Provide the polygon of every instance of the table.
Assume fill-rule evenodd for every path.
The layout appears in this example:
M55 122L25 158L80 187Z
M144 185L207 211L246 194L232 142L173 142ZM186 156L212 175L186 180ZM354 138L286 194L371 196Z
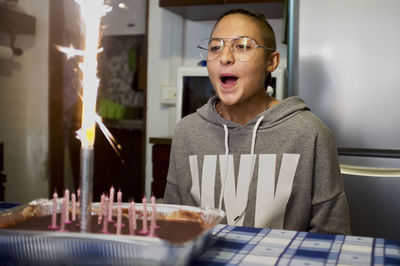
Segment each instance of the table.
M334 265L338 264L347 265L400 265L400 241L378 238L313 233L283 230L253 228L222 225L217 225L213 231L213 237L214 243L209 246L199 257L192 262L192 265Z
M345 265L400 265L400 241L379 238L313 233L296 231L254 228L235 226L231 226L219 224L212 231L209 244L201 255L194 259L191 263L192 266L203 265L334 265L338 264ZM15 207L20 204L0 202L0 211L9 208Z

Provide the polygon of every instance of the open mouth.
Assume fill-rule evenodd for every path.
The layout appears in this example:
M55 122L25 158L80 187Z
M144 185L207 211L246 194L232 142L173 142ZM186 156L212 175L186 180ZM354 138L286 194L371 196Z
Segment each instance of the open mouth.
M219 79L221 79L222 83L227 85L235 83L238 79L238 77L234 76L223 76Z

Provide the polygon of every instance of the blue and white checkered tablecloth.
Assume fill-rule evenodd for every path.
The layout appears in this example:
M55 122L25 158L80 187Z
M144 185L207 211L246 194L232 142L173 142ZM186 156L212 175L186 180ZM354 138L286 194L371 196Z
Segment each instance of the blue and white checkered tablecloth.
M217 225L213 231L213 243L207 247L203 254L192 262L192 265L338 265L400 265L400 242L393 240L378 238L325 234L280 230L229 226L225 225Z
M1 211L11 208L15 207L21 204L18 203L14 203L2 202L0 200L0 211Z

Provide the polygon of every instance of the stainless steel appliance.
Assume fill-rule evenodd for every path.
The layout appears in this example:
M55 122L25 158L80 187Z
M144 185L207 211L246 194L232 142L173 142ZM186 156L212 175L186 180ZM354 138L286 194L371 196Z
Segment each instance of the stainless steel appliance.
M288 0L288 94L301 96L312 110L334 133L337 141L345 187L349 203L353 234L400 239L400 76L400 0Z

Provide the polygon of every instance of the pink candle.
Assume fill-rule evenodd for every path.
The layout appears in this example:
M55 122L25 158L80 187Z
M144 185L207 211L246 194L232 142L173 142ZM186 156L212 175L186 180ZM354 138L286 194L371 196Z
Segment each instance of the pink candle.
M152 209L152 213L151 220L152 224L154 219L154 228L156 229L160 227L156 224L157 215L156 206L156 200L155 196L153 196L151 197Z
M100 205L98 213L98 224L101 224L104 210L105 206L104 205L105 196L104 192L101 196Z
M73 193L71 194L72 210L72 221L76 221L76 197L75 193Z
M77 205L76 207L78 211L77 215L78 215L77 219L79 220L80 205L81 197L81 192L80 188L78 188L77 193Z
M65 192L64 196L66 199L66 205L67 205L66 209L66 213L65 222L66 224L70 224L71 223L70 218L69 207L70 193L68 189L66 189Z
M119 190L117 193L117 203L120 204L122 203L122 192Z
M152 217L150 225L150 229L149 236L152 237L156 237L157 235L155 233L156 226L155 224L155 220L152 218L154 217Z
M67 232L66 228L65 230L66 214L68 210L67 200L65 196L64 195L62 202L61 216L60 227L60 232Z
M118 214L119 216L118 212L118 209L122 209L122 205L121 207L122 201L122 192L119 190L117 193L117 223L113 224L117 227L118 227L118 219L119 219ZM120 226L124 227L125 226L122 222L122 210L121 212L121 223L119 225Z
M142 200L143 209L142 218L142 230L139 232L143 235L147 235L149 233L148 229L147 208L147 200L145 196Z
M109 222L113 222L112 216L113 212L114 195L115 189L114 191L113 185L110 189L109 201L108 214L107 218Z
M136 228L136 223L135 206L135 202L133 201L132 200L129 209L129 234L134 236Z
M103 227L101 231L102 233L106 234L110 233L108 231L108 222L106 218L107 216L109 205L109 198L106 196L104 200L104 208L103 217L104 215L103 223Z
M121 230L122 218L122 208L120 202L117 207L117 217L116 230L116 234L121 234Z
M53 229L58 229L57 222L57 200L58 196L56 192L54 192L53 195L53 203L52 218L52 222L50 226L48 226L48 228Z
M78 188L77 193L77 200L78 206L80 204L81 196L81 192L80 188Z

